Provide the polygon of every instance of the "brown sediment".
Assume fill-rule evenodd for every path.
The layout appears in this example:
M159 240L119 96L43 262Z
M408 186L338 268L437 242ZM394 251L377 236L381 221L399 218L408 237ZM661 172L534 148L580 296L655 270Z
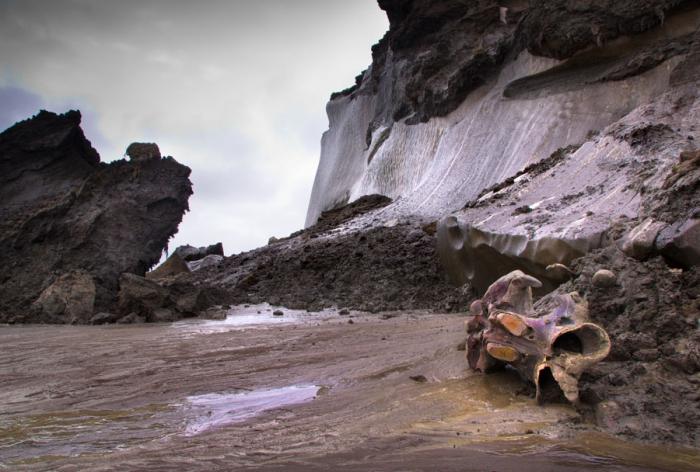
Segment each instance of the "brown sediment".
M332 310L314 314L286 309L284 315L294 321L281 324L272 314L273 307L263 305L233 308L229 317L258 315L258 324L194 320L170 324L100 327L0 327L0 340L7 353L0 361L0 374L5 381L0 399L0 463L12 470L142 470L146 468L201 470L367 470L436 470L462 470L468 463L471 467L513 471L545 466L553 471L570 471L603 465L623 471L652 470L655 466L690 471L698 451L668 448L662 458L643 445L589 439L582 443L566 424L577 423L580 432L595 431L568 405L538 406L533 399L515 393L520 381L512 372L502 372L487 376L470 373L456 347L463 334L463 317L419 312L373 315L351 311L352 325ZM216 394L218 399L233 399L292 386L319 386L316 397L293 404L261 408L252 415L188 431L188 424L207 419L193 398ZM228 411L236 418L236 401L230 402ZM24 360L21 372L16 367L18 358ZM411 380L422 376L424 383Z

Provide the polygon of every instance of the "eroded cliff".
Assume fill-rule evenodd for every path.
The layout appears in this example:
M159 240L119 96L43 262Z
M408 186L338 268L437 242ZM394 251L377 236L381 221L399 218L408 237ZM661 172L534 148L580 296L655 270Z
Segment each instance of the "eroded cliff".
M140 275L157 262L168 240L177 230L191 194L190 169L169 157L130 161L120 160L105 165L80 128L80 112L71 111L62 115L42 111L35 116L17 124L0 134L0 241L4 249L5 265L0 281L0 322L86 323L95 312L115 309L120 275L125 272Z

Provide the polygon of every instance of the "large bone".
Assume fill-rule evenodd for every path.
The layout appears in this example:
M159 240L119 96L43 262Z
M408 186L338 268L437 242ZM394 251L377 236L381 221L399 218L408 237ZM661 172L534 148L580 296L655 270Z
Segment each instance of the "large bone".
M468 322L467 358L471 369L486 372L508 364L517 370L523 378L536 384L536 397L539 402L555 401L563 397L575 404L579 402L578 380L584 371L607 356L610 350L610 341L606 332L599 326L589 321L587 303L575 292L550 298L534 311L532 300L532 287L538 288L541 284L538 280L519 271L514 271L500 278L489 287L482 299L474 302L470 308L472 319Z

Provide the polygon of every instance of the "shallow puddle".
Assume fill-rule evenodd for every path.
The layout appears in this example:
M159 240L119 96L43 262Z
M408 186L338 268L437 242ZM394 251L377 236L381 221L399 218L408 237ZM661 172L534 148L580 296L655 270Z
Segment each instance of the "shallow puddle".
M314 398L321 387L313 385L307 386L291 386L266 390L257 390L243 393L223 394L214 393L188 397L186 406L189 411L189 415L194 415L194 418L190 419L186 427L186 435L195 435L210 429L233 423L244 421L266 411L305 402Z
M264 328L317 321L327 317L328 313L323 312L311 314L303 310L293 310L281 307L272 306L266 303L257 305L241 305L232 307L227 311L226 318L221 320L205 320L197 319L185 320L171 324L173 328L198 334L202 334L260 328ZM279 310L283 313L280 317L274 315L275 310Z

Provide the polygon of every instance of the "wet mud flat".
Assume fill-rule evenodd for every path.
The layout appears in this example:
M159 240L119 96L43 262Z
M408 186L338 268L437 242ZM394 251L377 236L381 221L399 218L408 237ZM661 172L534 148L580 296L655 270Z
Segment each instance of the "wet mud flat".
M533 398L518 393L522 386L516 376L507 372L485 376L468 371L463 352L456 348L464 339L464 318L453 314L430 314L417 312L353 313L343 316L334 310L312 313L283 309L284 316L273 316L273 306L233 307L225 321L193 320L169 324L118 326L0 326L0 470L346 470L617 470L621 471L700 470L699 450L630 443L604 435L582 421L575 409L564 405L537 406Z

